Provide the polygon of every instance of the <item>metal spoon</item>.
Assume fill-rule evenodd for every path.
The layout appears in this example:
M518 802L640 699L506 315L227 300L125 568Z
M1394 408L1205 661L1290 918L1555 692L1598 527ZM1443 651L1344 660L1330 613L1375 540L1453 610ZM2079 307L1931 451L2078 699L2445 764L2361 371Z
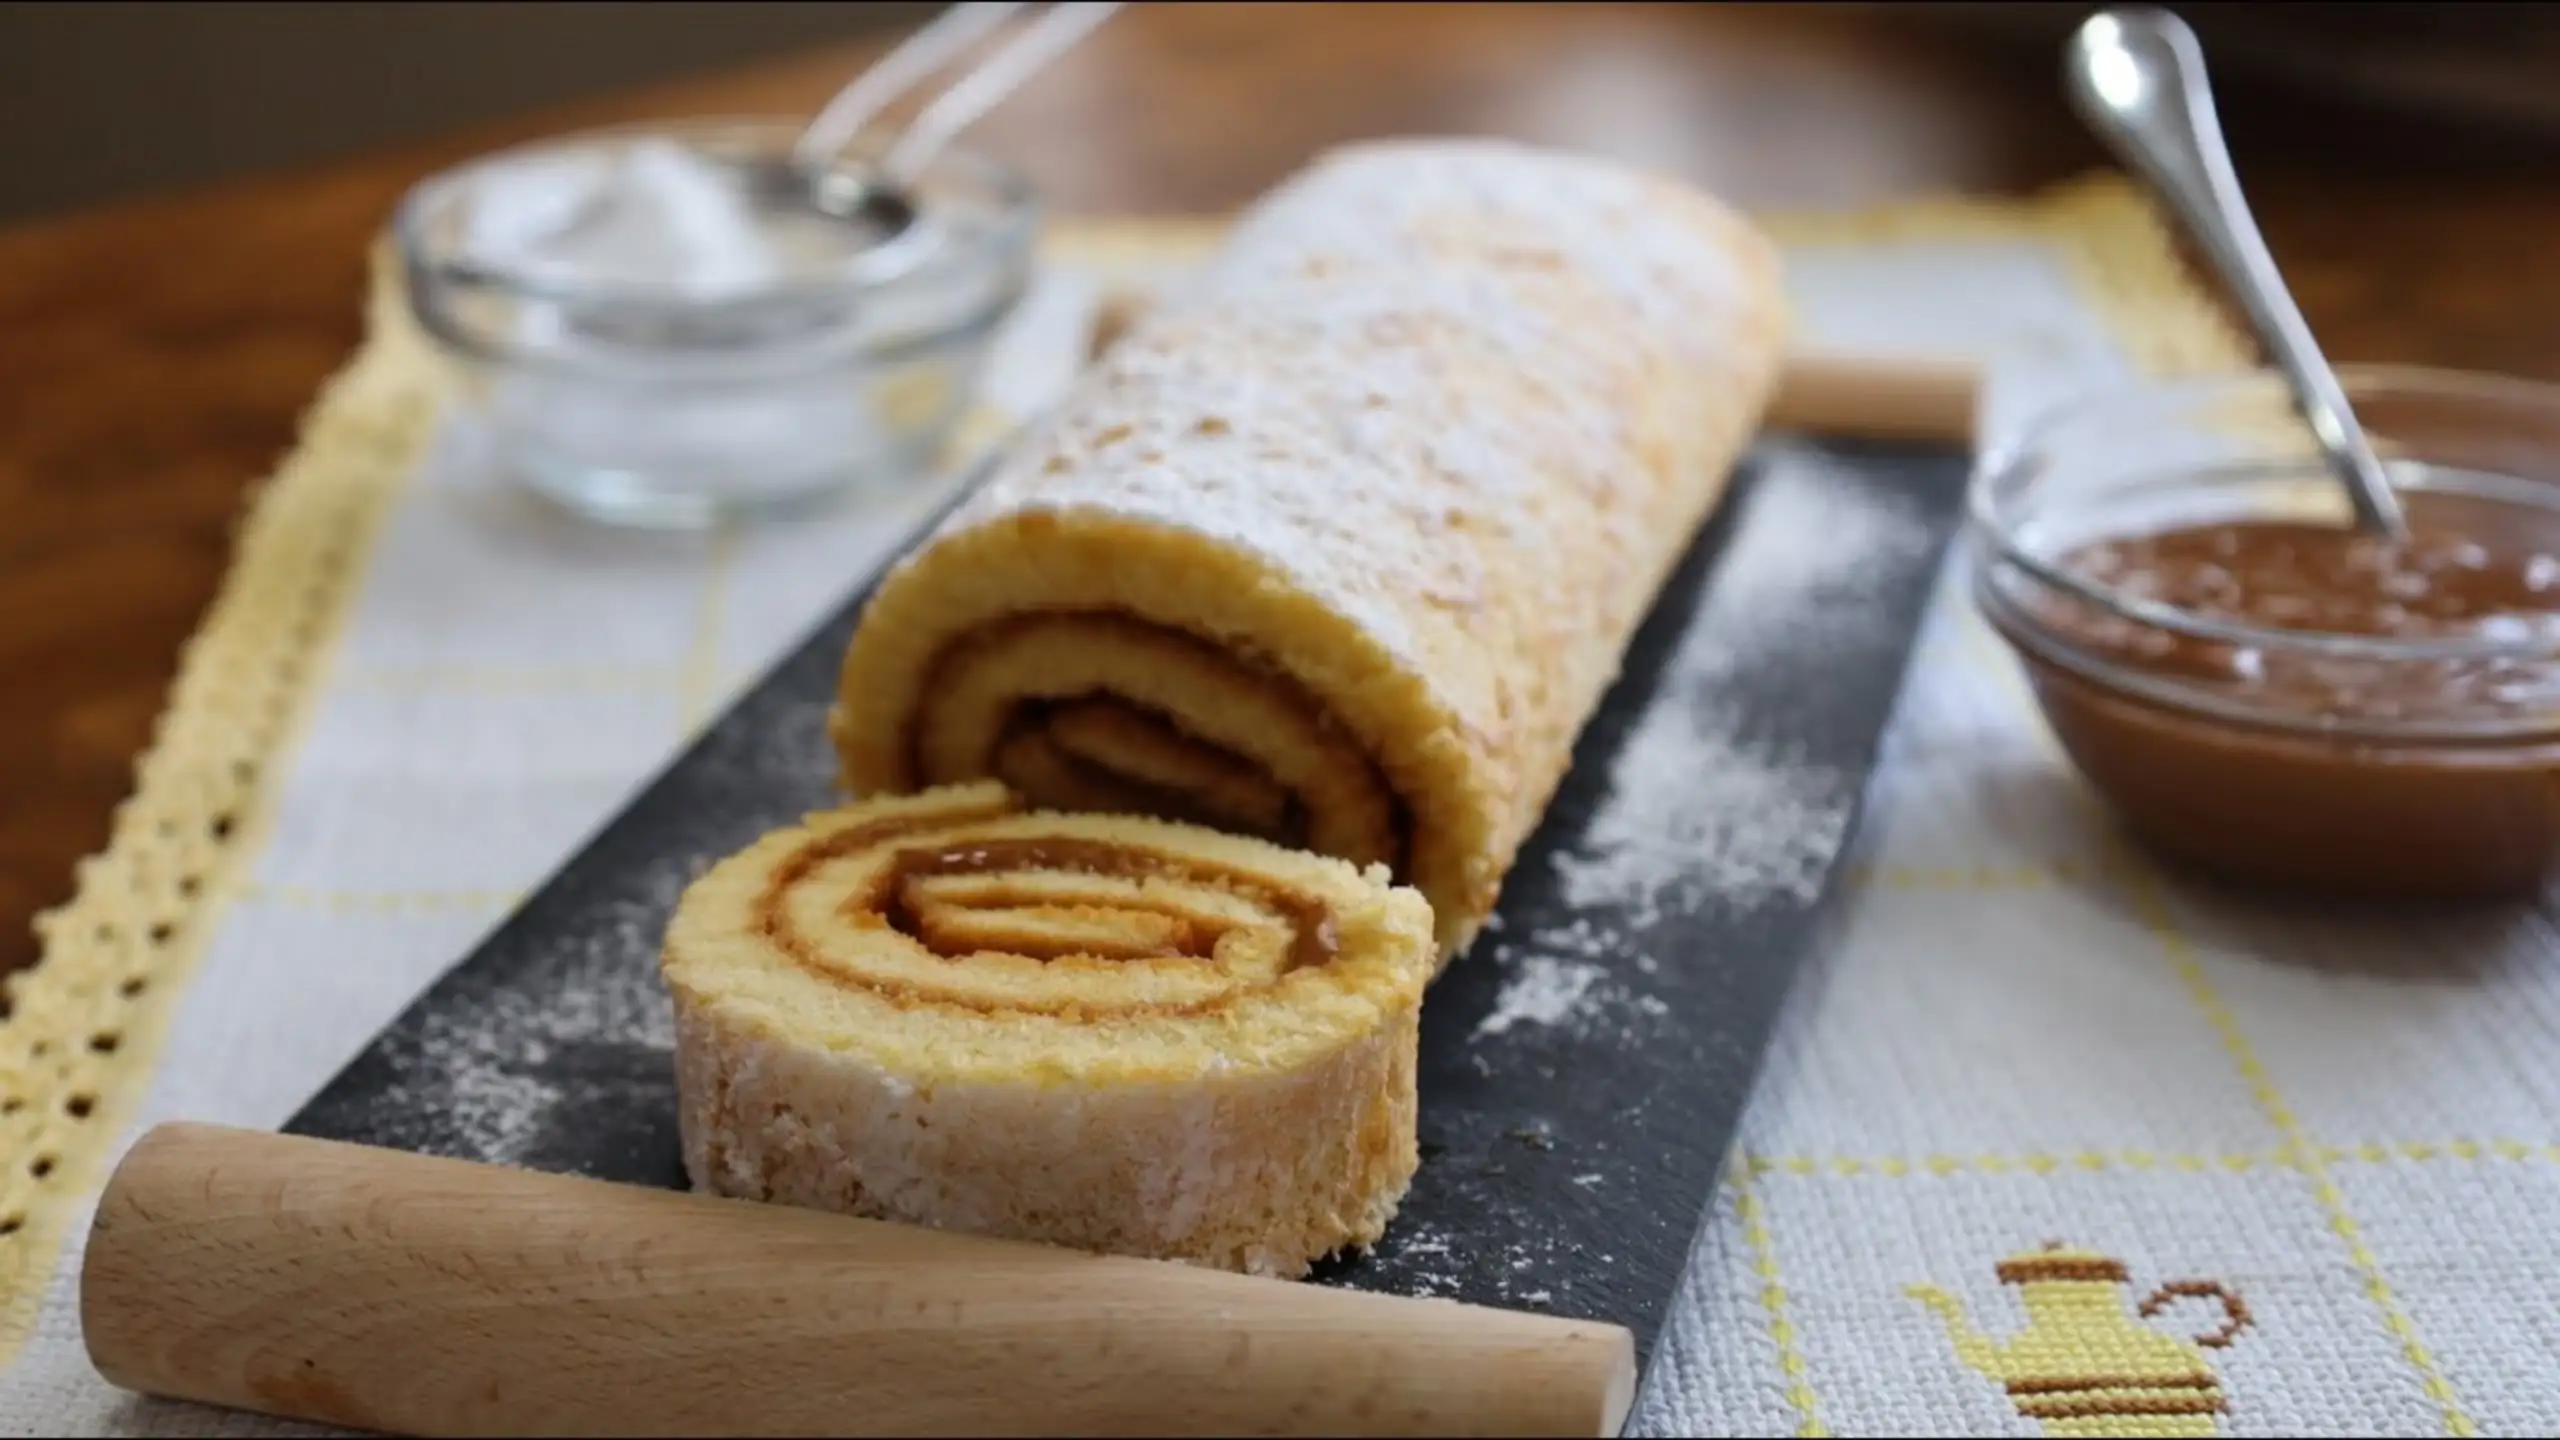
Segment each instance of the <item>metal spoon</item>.
M2199 44L2187 24L2163 10L2130 8L2104 11L2082 23L2069 45L2065 70L2068 96L2084 121L2159 192L2208 257L2284 376L2333 473L2346 488L2361 528L2405 539L2406 521L2388 476L2280 275L2246 204L2222 138Z
M1123 8L1120 0L1087 0L1048 7L1003 45L926 104L877 163L851 174L838 165L846 149L901 96L963 55L1026 7L1020 0L976 0L951 6L839 91L800 136L789 158L755 178L769 193L793 194L823 213L871 230L870 244L885 248L913 229L919 216L910 194L915 181L944 148L1019 87Z
M975 0L952 5L844 86L799 135L788 155L738 163L736 180L768 214L801 213L837 228L853 274L871 285L893 280L930 256L939 237L913 198L914 186L927 168L958 135L1123 7L1119 0L1033 5L1017 0ZM718 302L612 300L570 307L569 326L584 338L635 349L746 350L844 330L860 300L848 290L832 289L814 294L791 291L752 294ZM1041 12L926 103L875 159L848 166L844 154L897 100L960 59L1020 13L1033 8Z

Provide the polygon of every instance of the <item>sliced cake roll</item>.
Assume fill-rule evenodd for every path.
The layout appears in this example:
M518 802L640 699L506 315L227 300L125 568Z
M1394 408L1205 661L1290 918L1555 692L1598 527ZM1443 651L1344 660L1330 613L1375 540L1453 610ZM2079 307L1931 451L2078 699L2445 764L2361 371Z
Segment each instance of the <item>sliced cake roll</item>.
M1428 903L1371 869L1158 819L1032 812L1001 784L980 782L816 814L721 863L688 888L665 939L663 970L675 1000L684 1159L695 1186L713 1193L1258 1273L1297 1277L1322 1255L1377 1239L1414 1174L1417 1012L1434 954Z

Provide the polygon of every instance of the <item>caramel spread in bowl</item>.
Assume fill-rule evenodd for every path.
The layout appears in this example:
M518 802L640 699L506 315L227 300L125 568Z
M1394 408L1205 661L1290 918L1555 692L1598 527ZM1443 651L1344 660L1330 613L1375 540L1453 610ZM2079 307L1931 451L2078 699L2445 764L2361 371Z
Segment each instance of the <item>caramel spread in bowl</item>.
M2242 454L2171 474L2123 467L2108 481L2039 497L2013 476L1986 475L1975 512L1988 544L1976 589L1987 617L2018 653L2049 724L2076 766L2136 836L2156 851L2238 884L2376 900L2470 900L2533 894L2560 858L2560 490L2539 479L2405 461L2400 476L2412 533L2401 542L2357 532L2340 516L2304 517L2300 502L2326 482L2314 463ZM2068 482L2071 468L2046 457L2043 483Z

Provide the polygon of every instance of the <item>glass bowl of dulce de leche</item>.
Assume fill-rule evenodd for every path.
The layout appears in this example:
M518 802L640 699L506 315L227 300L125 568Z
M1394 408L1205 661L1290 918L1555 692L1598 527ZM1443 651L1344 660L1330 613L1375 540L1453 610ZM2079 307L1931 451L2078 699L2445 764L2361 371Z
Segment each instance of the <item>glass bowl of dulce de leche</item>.
M2534 895L2560 859L2560 386L2415 368L2346 368L2340 379L2388 466L2410 523L2404 540L2362 533L2276 375L2244 373L2092 398L2054 409L1984 461L1972 494L1975 596L1986 618L2015 651L2052 730L2082 775L2147 848L2204 874L2252 888L2386 902L2456 902Z

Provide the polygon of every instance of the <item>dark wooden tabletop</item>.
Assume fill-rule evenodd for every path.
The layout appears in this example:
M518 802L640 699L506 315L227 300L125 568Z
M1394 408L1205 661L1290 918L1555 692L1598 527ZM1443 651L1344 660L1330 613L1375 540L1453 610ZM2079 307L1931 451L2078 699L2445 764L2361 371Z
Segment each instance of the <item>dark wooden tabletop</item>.
M434 168L490 145L572 125L651 115L810 111L861 61L864 50L842 50L574 107L345 163L0 230L0 973L33 958L28 917L67 895L73 861L102 844L188 635L221 576L241 495L287 448L296 416L357 341L366 246L402 189ZM2100 158L2059 104L2051 53L1988 47L1860 6L1300 5L1143 6L1123 17L985 125L980 142L1027 167L1066 212L1189 212L1238 206L1330 142L1389 132L1488 132L1591 148L1685 173L1750 206L1843 207L1937 191L2022 192L2091 168ZM2560 376L2560 164L2523 146L2351 114L2295 96L2225 95L2225 119L2273 247L2334 354Z

